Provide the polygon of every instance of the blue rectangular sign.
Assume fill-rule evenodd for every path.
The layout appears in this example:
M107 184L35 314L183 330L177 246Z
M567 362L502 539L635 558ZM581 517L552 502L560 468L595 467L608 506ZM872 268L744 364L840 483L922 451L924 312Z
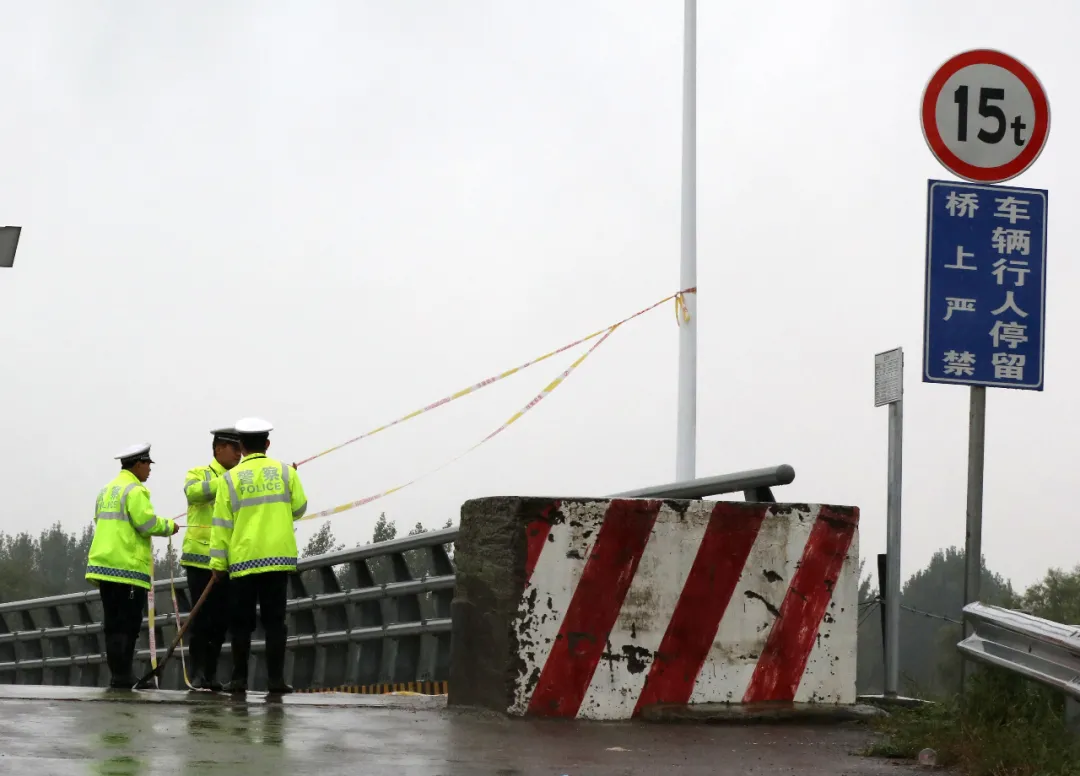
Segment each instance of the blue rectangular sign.
M923 381L927 382L1043 390L1044 375L1044 335L1046 284L1046 239L1048 194L1046 190L929 180L928 195Z

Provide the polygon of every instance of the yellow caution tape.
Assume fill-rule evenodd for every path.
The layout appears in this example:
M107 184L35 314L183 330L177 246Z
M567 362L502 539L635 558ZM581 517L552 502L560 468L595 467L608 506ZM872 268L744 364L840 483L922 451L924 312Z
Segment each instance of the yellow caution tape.
M573 348L602 335L606 335L619 326L632 320L674 299L677 305L681 304L685 310L683 296L688 293L696 293L696 288L689 288L671 295L611 325L534 359L463 389L388 423L296 463L297 467L397 425L491 385L527 368Z
M397 419L321 452L295 463L298 467L383 431L476 392L532 366L598 337L606 337L618 327L645 314L670 301L674 300L684 319L689 321L689 312L685 304L684 295L697 292L695 286L668 296L653 304L613 324L538 357L447 396L422 408L409 413ZM413 483L406 484L371 498L371 502ZM186 516L186 511L176 515L173 519L178 520ZM310 519L324 515L320 514L303 518ZM513 417L506 425L515 421L518 417ZM525 408L518 416L531 408ZM500 427L492 436L500 432ZM575 368L580 359L571 369Z
M678 325L685 323L689 323L692 317L684 297L684 292L679 292L675 297L676 320Z
M619 322L604 332L602 337L526 405L493 431L470 448L438 467L404 484L373 495L299 518L296 522L332 516L367 504L405 488L449 466L492 439L519 419L558 387L594 351L623 323Z

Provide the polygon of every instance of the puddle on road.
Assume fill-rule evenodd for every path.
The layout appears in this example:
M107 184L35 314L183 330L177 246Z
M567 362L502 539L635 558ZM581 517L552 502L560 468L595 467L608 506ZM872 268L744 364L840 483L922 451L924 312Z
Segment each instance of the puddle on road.
M298 758L311 765L311 757L304 742L307 736L300 734L289 740L289 722L284 707L229 704L148 709L143 713L98 707L89 722L80 725L90 772L100 776L155 776L159 774L215 774L271 776L279 772L296 771L291 762Z

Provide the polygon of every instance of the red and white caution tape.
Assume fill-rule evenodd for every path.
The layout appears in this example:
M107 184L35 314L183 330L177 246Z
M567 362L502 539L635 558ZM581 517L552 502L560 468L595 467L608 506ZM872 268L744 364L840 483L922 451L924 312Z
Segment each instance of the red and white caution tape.
M615 323L557 349L449 395L439 400L388 423L296 463L296 467L302 465L399 424L489 386L529 367L598 337L608 335L616 328L672 300L676 300L677 310L680 305L684 316L688 320L688 316L683 298L685 294L696 293L696 288L688 288L667 297Z
M333 516L367 504L398 491L438 472L456 462L499 434L519 419L563 383L568 376L594 351L623 323L619 322L603 332L601 338L576 360L561 374L546 386L542 391L520 410L515 413L506 421L476 444L440 466L404 484L365 498L350 502L325 510L304 516L301 520L309 520Z

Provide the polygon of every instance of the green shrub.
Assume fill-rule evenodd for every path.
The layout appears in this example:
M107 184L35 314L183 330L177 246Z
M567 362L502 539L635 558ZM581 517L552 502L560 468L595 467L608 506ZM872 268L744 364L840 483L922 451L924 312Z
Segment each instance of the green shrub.
M972 678L964 696L914 710L900 711L876 723L882 736L867 753L880 756L915 758L923 748L935 749L938 766L957 767L971 776L1080 776L1080 737L1066 729L1063 696L1003 670L980 668Z

